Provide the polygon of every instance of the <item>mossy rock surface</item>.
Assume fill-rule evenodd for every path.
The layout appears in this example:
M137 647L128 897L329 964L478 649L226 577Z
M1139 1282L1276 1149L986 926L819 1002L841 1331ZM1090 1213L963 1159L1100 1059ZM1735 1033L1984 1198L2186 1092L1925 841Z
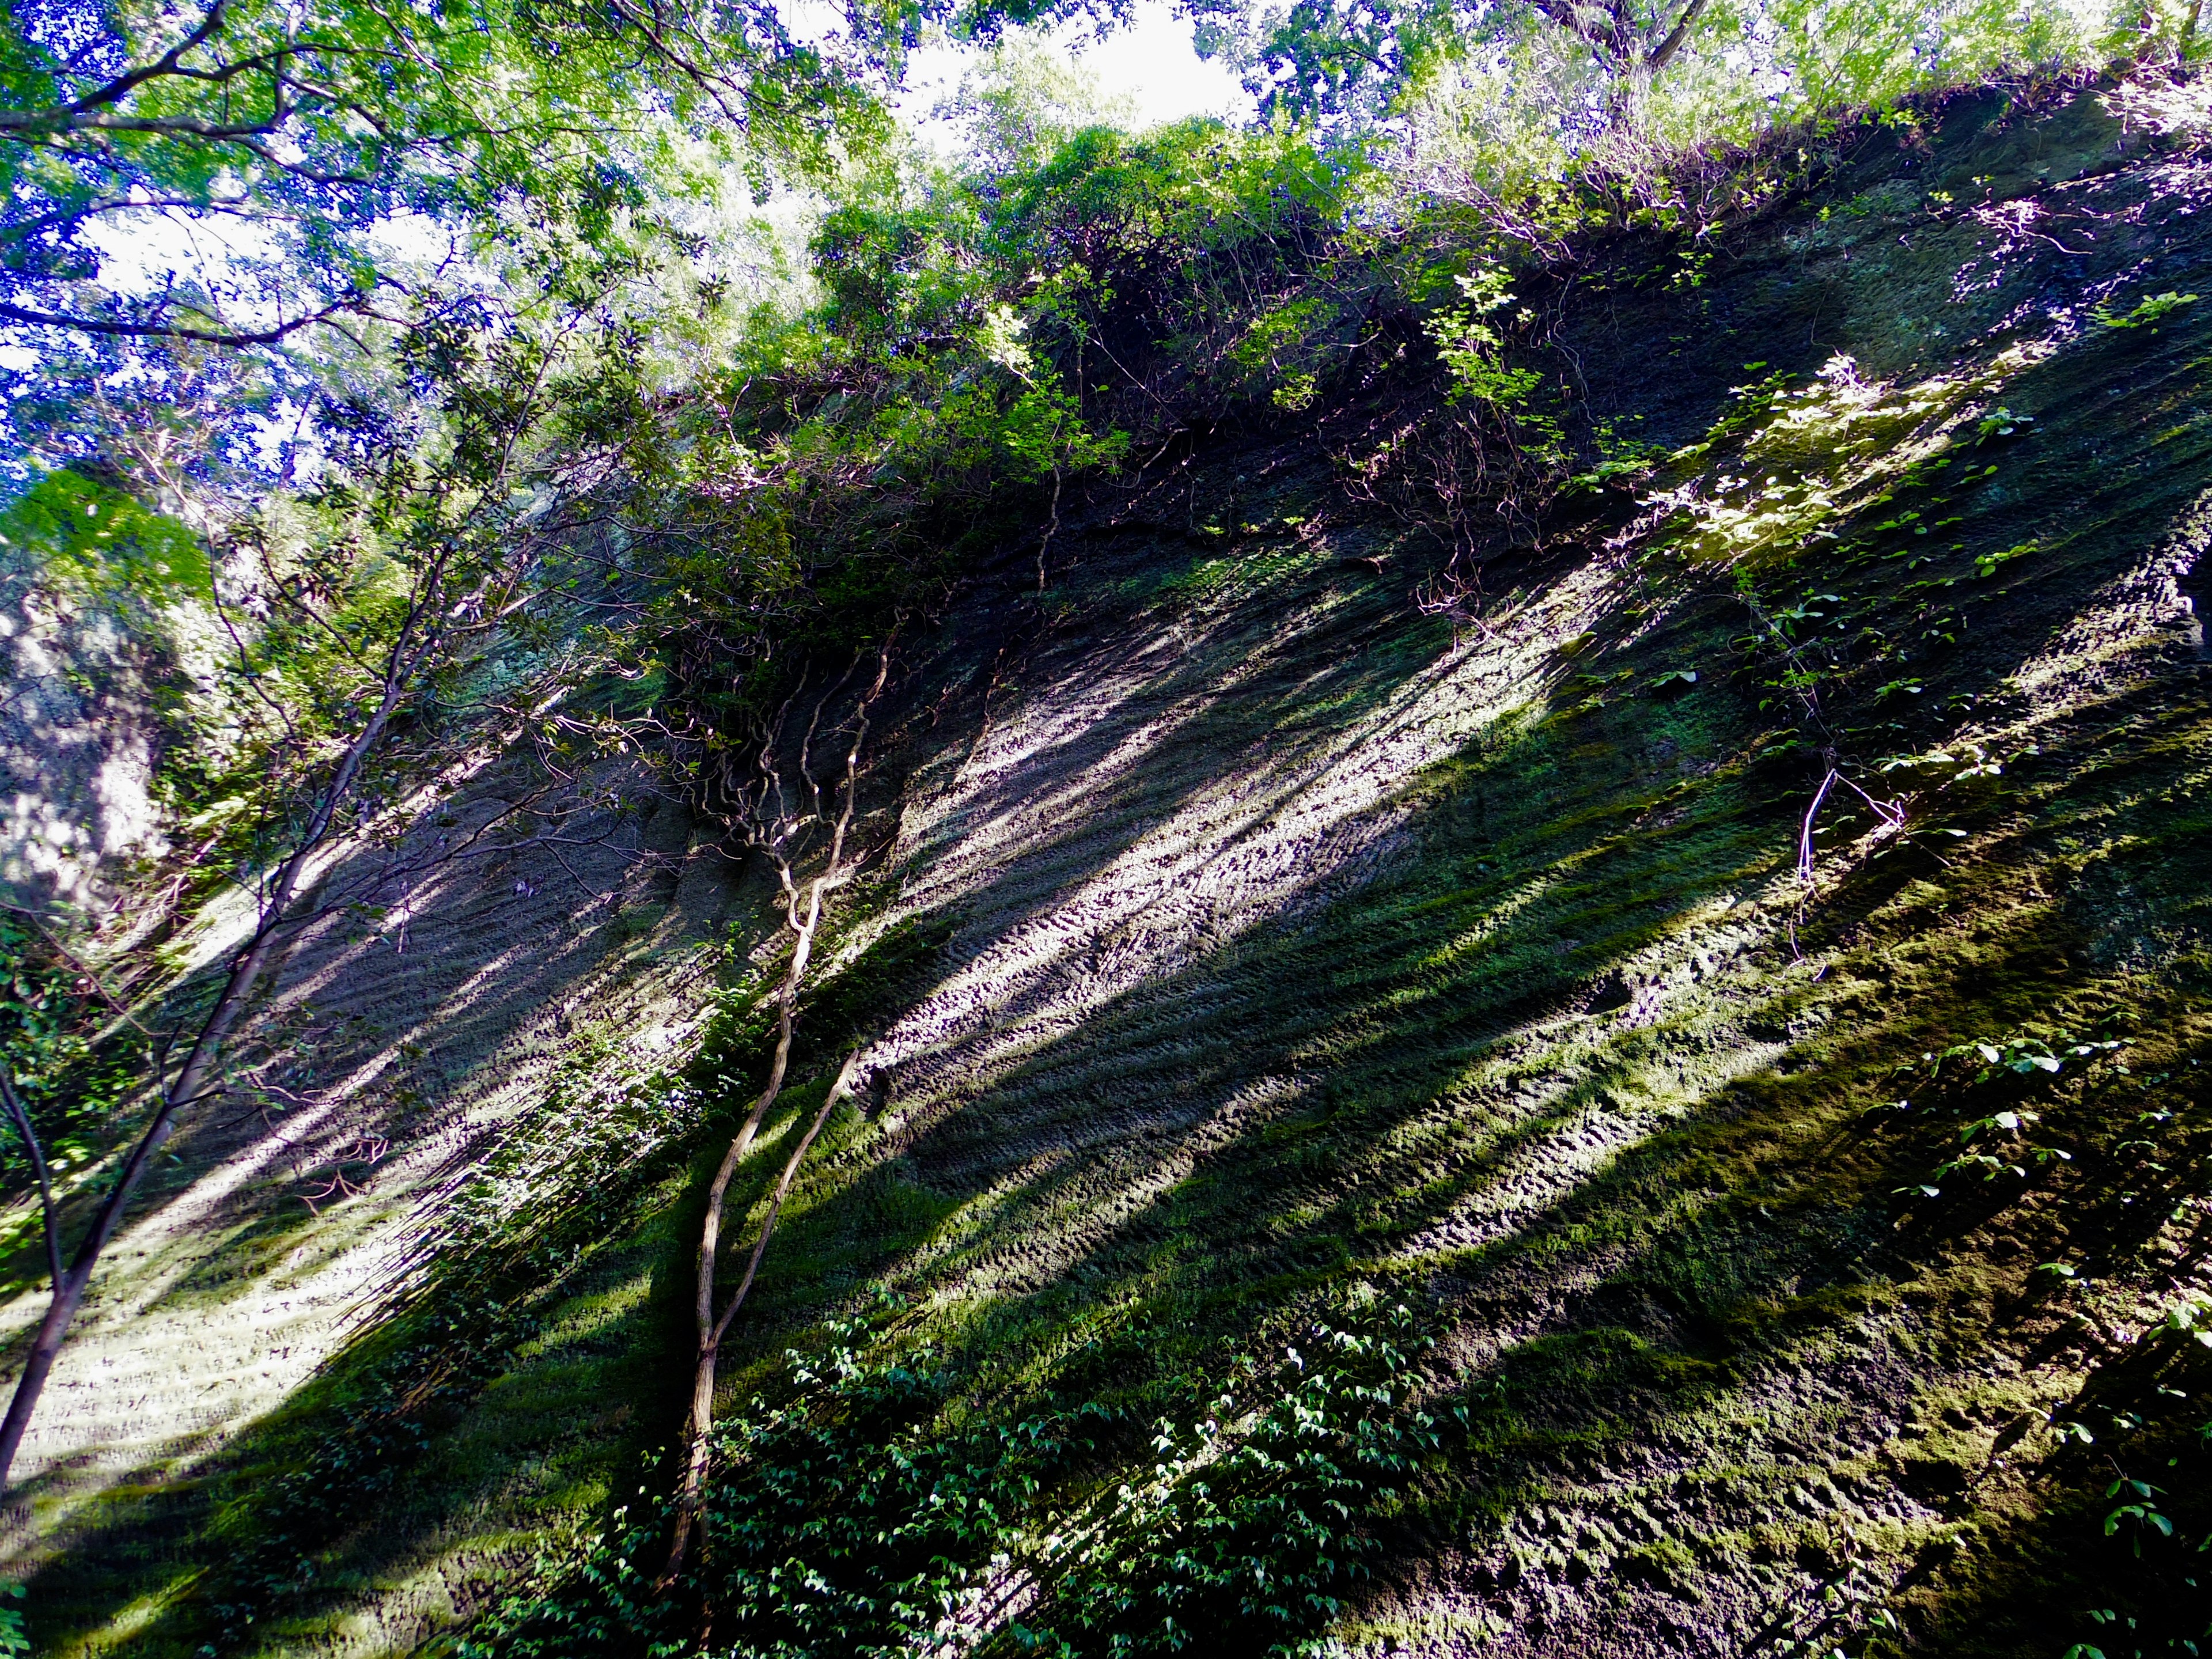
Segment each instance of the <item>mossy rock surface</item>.
M2114 1455L2190 1540L2204 1535L2204 1449L2144 1405L2212 1384L2205 1349L2148 1333L2203 1285L2212 686L2190 599L2212 525L2212 302L2120 327L2141 298L2212 289L2212 227L2189 141L2121 131L2089 90L1957 99L1913 134L1874 133L1822 185L1731 235L1693 289L1652 279L1666 250L1606 244L1557 297L1589 407L1670 450L1639 490L1491 563L1460 617L1421 614L1407 589L1434 553L1392 518L1347 513L1322 432L1217 431L1169 481L1103 481L1062 517L1060 582L1033 603L1034 548L1012 549L910 656L864 830L884 850L838 921L800 1034L801 1077L740 1185L741 1210L844 1051L861 1048L863 1086L800 1181L723 1373L732 1419L797 1395L793 1361L842 1339L930 1374L925 1427L945 1440L1088 1403L1117 1414L1029 1496L1009 1567L981 1544L952 1577L988 1591L962 1640L1011 1643L1013 1623L1105 1651L1079 1610L1041 1540L1084 1515L1170 1559L1180 1498L1139 1526L1113 1503L1297 1399L1315 1342L1402 1305L1408 1363L1345 1419L1421 1428L1401 1468L1346 1488L1344 1571L1267 1628L1361 1653L2063 1652L2112 1607L2174 1640L2212 1611L2148 1522L2106 1523ZM596 1530L677 1428L686 1379L689 1243L702 1188L765 1049L745 1006L700 1025L708 986L663 964L660 998L690 1022L657 1071L615 1030L501 1126L422 1188L428 1278L263 1420L75 1514L30 1602L55 1652L405 1652L482 1614L564 1527ZM726 925L764 985L777 924L759 883L654 901ZM271 1285L329 1222L242 1218L232 1267ZM1186 1608L1190 1651L1256 1651L1227 1591ZM648 970L623 929L594 983ZM211 1265L161 1294L239 1295ZM1236 534L1161 534L1172 513Z

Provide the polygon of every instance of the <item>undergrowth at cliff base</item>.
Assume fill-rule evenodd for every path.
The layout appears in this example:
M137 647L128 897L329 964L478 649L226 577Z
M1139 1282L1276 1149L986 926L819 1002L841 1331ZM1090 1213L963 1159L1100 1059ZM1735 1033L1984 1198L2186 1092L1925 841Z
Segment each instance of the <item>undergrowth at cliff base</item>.
M1257 1654L1307 1654L1370 1569L1374 1534L1443 1439L1436 1418L1413 1402L1426 1340L1407 1307L1376 1304L1315 1322L1276 1351L1236 1352L1205 1376L1168 1378L1113 1402L1037 1395L1016 1416L977 1401L954 1411L951 1380L932 1369L929 1350L897 1351L898 1309L832 1324L822 1351L788 1356L776 1404L761 1396L719 1420L706 1559L673 1586L657 1581L669 1533L669 1507L640 1494L599 1542L539 1565L544 1590L505 1601L454 1650L464 1659L550 1659L560 1654L702 1651L791 1659L830 1654L1162 1655L1214 1650L1233 1638Z

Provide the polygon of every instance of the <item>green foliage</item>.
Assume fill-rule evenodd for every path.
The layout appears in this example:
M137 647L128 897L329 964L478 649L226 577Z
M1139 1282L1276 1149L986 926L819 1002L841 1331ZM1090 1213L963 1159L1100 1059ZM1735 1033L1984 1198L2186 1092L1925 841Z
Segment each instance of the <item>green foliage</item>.
M0 1606L0 1659L24 1659L33 1651L26 1612L21 1605ZM0 1601L20 1604L26 1597L26 1586L17 1583L0 1590Z
M1497 327L1487 319L1513 303L1510 276L1497 267L1486 266L1455 278L1466 303L1437 313L1424 326L1438 347L1438 355L1453 376L1452 401L1473 398L1495 407L1513 408L1523 403L1540 379L1532 370L1508 370L1498 362L1504 341Z
M2026 1132L2042 1121L2042 1114L2024 1104L2037 1085L2069 1071L2117 1063L2109 1058L2124 1046L2120 1039L2083 1037L2060 1027L2044 1034L2016 1033L1999 1040L1964 1042L1923 1054L1915 1073L1925 1079L1918 1104L1908 1097L1889 1109L1899 1113L1943 1113L1961 1121L1954 1131L1958 1150L1920 1182L1897 1193L1933 1200L1943 1196L1943 1182L1963 1170L1989 1182L2003 1174L2026 1178L2029 1166L2070 1163L2075 1152L2025 1139Z
M1076 132L1094 126L1127 126L1128 105L1103 100L1099 88L1060 52L1033 36L1010 33L981 49L953 97L937 112L953 119L969 140L983 177L1005 178L1035 167Z
M1515 303L1509 275L1498 267L1485 265L1455 279L1465 303L1437 312L1423 324L1450 377L1449 401L1474 404L1504 425L1510 442L1539 465L1557 467L1570 458L1559 420L1535 403L1546 378L1534 368L1509 364L1501 325L1492 320ZM1512 320L1524 329L1534 318L1523 307Z
M1870 111L1911 126L1905 100L1975 79L2096 61L2110 55L2078 9L2058 0L1870 1L1803 0L1758 7L1739 0L1659 3L1373 6L1362 0L1301 0L1253 40L1275 106L1321 115L1387 108L1403 123L1404 143L1389 161L1389 172L1445 211L1459 209L1467 240L1560 254L1572 230L1594 222L1694 233L1782 195L1791 167L1719 161L1720 152L1793 129L1819 141L1846 114ZM1675 274L1687 286L1697 282L1695 252Z
M867 1364L848 1348L834 1347L822 1364L795 1364L792 1377L806 1403L778 1411L757 1403L718 1429L718 1449L730 1472L716 1490L720 1580L716 1595L746 1650L787 1659L829 1650L890 1651L914 1643L929 1649L943 1620L961 1611L996 1559L1019 1538L1024 1513L1042 1483L1062 1477L1111 1416L1095 1406L962 1428L936 1426L945 1389L943 1380L894 1363Z
M638 11L499 1L398 9L355 0L227 0L204 6L17 7L0 27L0 298L18 307L11 320L80 314L112 328L258 337L320 313L379 313L410 289L374 234L380 222L402 215L467 243L512 232L520 220L560 222L592 243L618 239L659 202L709 194L718 163L759 169L767 156L820 165L833 119L860 118L863 102L840 67L792 41L772 10L711 3ZM257 253L247 239L224 275L170 284L143 298L89 298L77 287L101 272L100 229L159 216L246 226L268 245Z
M795 1659L803 1656L940 1651L946 1622L969 1607L988 1573L1020 1539L1025 1516L1044 1483L1062 1480L1112 1420L1100 1407L1042 1411L1005 1423L943 1424L945 1381L915 1364L866 1357L865 1321L834 1325L820 1358L790 1355L791 1399L780 1407L757 1399L716 1425L718 1473L710 1494L713 1563L701 1588L734 1653ZM688 1651L681 1599L655 1593L652 1563L665 1548L668 1517L662 1505L644 1504L639 1515L620 1510L609 1540L582 1555L545 1595L509 1600L460 1647L464 1659L538 1659L643 1642L650 1653Z
M2037 544L2028 541L2002 550L1994 549L1977 556L1974 573L1978 578L1987 579L2011 562L2038 551Z
M1328 308L1319 300L1308 298L1287 302L1255 320L1231 353L1231 361L1246 374L1267 385L1268 399L1278 408L1294 412L1312 404L1318 386L1316 368L1308 365L1312 355L1310 341L1317 325L1330 319Z
M2119 330L2155 326L2160 320L2174 312L2197 302L2198 296L2194 294L2179 294L2171 290L2146 298L2124 314L2115 313L2107 301L2092 308L2092 319L2106 327Z
M112 1132L114 1120L138 1091L143 1054L125 1032L107 1030L98 988L88 972L60 951L52 933L16 914L0 909L0 1056L40 1135L49 1169L64 1182L91 1160ZM0 1124L0 1178L21 1191L32 1186L33 1164L12 1125ZM17 1248L38 1237L40 1220L35 1204L15 1214L0 1234L0 1249Z
M2033 422L2034 416L2014 413L2010 409L2001 406L1991 410L1977 422L1975 429L1978 445L1993 438L2010 438L2019 434Z
M1442 1439L1436 1420L1410 1401L1419 1360L1433 1346L1410 1310L1399 1305L1340 1326L1321 1322L1275 1366L1241 1358L1203 1421L1184 1429L1164 1419L1157 1425L1150 1475L1121 1485L1101 1519L1048 1543L1046 1559L1064 1558L1050 1605L1014 1633L1024 1649L1070 1656L1213 1652L1232 1633L1247 1650L1279 1656L1307 1653L1369 1569L1375 1522L1389 1514Z
M64 468L46 474L0 512L0 550L30 561L40 577L98 594L125 593L156 604L181 593L204 595L211 576L206 550L184 524L147 507L127 493Z
M628 674L668 688L647 725L680 734L675 763L694 787L725 787L731 735L766 717L809 666L884 637L902 617L929 609L972 561L1033 534L1048 493L1212 409L1310 404L1350 356L1344 305L1301 287L1340 236L1357 167L1296 133L1237 134L1196 120L1138 137L1085 127L1009 175L866 172L821 220L811 243L822 295L813 308L750 325L677 398L637 403L612 428L623 465L619 508L646 560L647 602L613 646Z
M1232 1639L1258 1653L1304 1653L1365 1571L1372 1531L1440 1442L1436 1424L1408 1401L1425 1340L1408 1310L1397 1306L1318 1325L1277 1363L1237 1355L1152 1432L1148 1471L1085 1495L1134 1423L1124 1410L1047 1399L953 1417L950 1378L926 1369L928 1356L871 1353L866 1321L833 1323L821 1355L788 1354L784 1402L756 1399L718 1424L709 1560L677 1595L656 1595L653 1571L668 1538L665 1506L647 1500L617 1514L607 1538L567 1559L543 1562L538 1593L510 1598L475 1629L459 1650L468 1659L526 1659L613 1650L686 1651L696 1607L704 1607L722 1651L750 1658L959 1651L963 1629L988 1625L990 1601L1013 1572L1049 1575L1048 1597L988 1639L988 1651L1109 1656L1212 1650Z

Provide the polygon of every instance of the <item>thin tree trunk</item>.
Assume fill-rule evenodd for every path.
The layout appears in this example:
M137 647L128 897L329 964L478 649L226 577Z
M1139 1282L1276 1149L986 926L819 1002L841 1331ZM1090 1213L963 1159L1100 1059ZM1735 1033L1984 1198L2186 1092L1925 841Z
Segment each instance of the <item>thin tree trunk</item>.
M779 1095L786 1074L792 1041L794 1006L808 959L819 912L822 879L809 885L809 914L794 945L793 957L779 991L779 1036L767 1084L730 1145L708 1191L699 1249L695 1313L697 1342L693 1394L685 1428L687 1455L674 1542L663 1583L672 1581L681 1569L703 1504L720 1334L713 1306L720 1227L727 1190L737 1168L751 1146L764 1116Z
M1038 585L1037 591L1042 595L1047 588L1047 557L1049 548L1059 527L1059 506L1062 485L1062 473L1056 465L1053 473L1054 481L1048 523L1042 536L1037 555Z
M705 1481L710 1459L712 1407L720 1341L754 1284L784 1201L797 1172L839 1100L849 1091L851 1077L860 1054L855 1048L841 1068L810 1127L787 1159L740 1282L720 1318L714 1322L701 1347L689 1425L690 1442L677 1533L663 1583L672 1580L683 1567L693 1537L703 1525Z
M410 651L404 640L393 649L379 707L345 751L300 842L270 890L257 931L239 956L174 1084L163 1090L158 1109L124 1165L60 1280L35 1335L0 1431L0 1491L4 1491L16 1455L73 1317L81 1304L99 1259L118 1229L130 1199L175 1127L179 1114L221 1088L211 1079L228 1037L242 1012L267 961L289 905L300 889L307 865L421 664L443 631L434 619ZM435 617L441 583L434 578L412 622Z
M773 1194L744 1276L714 1329L713 1340L716 1346L744 1303L755 1280L784 1200L799 1167L819 1135L836 1103L850 1091L852 1076L861 1053L857 1048L849 1054L834 1080L810 1128L790 1155Z
M58 1293L64 1273L61 1247L48 1168L33 1127L4 1066L0 1066L0 1098L15 1125L33 1164L40 1197L44 1237L47 1252L52 1289Z
M709 1187L700 1243L695 1310L696 1346L692 1395L684 1431L686 1454L671 1553L659 1586L665 1590L681 1573L695 1534L702 1530L719 1344L755 1278L781 1197L859 1059L857 1050L841 1071L812 1130L801 1140L786 1170L743 1281L726 1310L718 1318L714 1307L719 1236L728 1187L782 1086L788 1064L796 1006L827 895L851 878L843 854L854 811L859 761L869 727L868 710L887 680L890 641L881 649L876 681L859 702L857 730L848 753L841 807L822 872L803 885L793 881L790 863L771 847L786 901L786 921L796 935L792 957L778 991L778 1039L767 1084L733 1138Z

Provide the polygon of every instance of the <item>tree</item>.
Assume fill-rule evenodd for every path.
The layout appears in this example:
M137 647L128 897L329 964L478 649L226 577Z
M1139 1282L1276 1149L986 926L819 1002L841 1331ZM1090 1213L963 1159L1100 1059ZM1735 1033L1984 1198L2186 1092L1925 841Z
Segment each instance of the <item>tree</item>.
M1134 117L1134 103L1127 98L1109 99L1046 40L1025 33L1009 33L993 44L968 68L953 95L939 105L935 114L957 125L971 144L969 163L981 177L996 179L1037 167L1076 131L1093 125L1127 126Z
M848 851L871 708L887 684L894 630L878 650L875 677L854 708L835 818L826 816L810 756L821 719L851 677L852 670L818 700L789 765L798 781L787 788L780 749L794 696L755 734L753 774L728 791L729 816L748 847L764 856L776 876L785 927L791 936L791 951L775 996L778 1034L765 1085L734 1135L708 1188L698 1252L695 1317L696 1344L691 1400L684 1432L685 1452L675 1528L663 1586L676 1580L703 1524L719 1347L751 1289L794 1176L850 1083L859 1051L846 1059L806 1132L792 1148L769 1201L740 1282L720 1312L714 1308L720 1230L727 1190L785 1082L794 1033L794 1018L827 898L851 882L861 863ZM826 828L827 844L811 875L798 871Z
M225 1048L290 933L313 913L317 855L363 823L355 799L396 723L434 692L440 678L531 598L530 577L542 555L563 544L594 507L587 491L562 488L568 477L594 478L598 457L572 424L595 365L614 365L615 396L628 384L604 336L620 337L625 319L603 305L631 268L618 260L599 270L598 282L529 312L447 320L410 340L429 413L414 424L374 424L333 431L319 483L290 496L289 514L322 528L318 544L278 559L256 539L263 526L251 515L228 528L234 558L258 572L257 602L270 616L257 643L233 626L240 674L272 708L275 747L248 757L249 769L271 779L275 798L239 878L255 890L256 917L173 1077L157 1053L152 1109L61 1270L0 1428L0 1486L3 1489L73 1320L139 1186L173 1133L224 1091ZM314 685L284 704L270 691L270 637L288 633ZM9 1088L9 1113L36 1162L35 1139ZM349 411L333 408L325 416L341 429Z
M617 217L712 192L719 172L736 164L764 187L769 164L820 165L836 122L865 109L856 84L815 49L793 43L772 5L733 0L607 0L604 4L483 0L398 8L368 0L204 0L191 6L59 0L0 15L0 320L102 335L265 346L316 323L409 312L410 283L390 249L394 227L408 227L435 264L531 212L570 220L593 240ZM223 256L193 272L145 270L108 288L112 229L166 220L223 245Z
M255 931L234 957L217 997L175 1079L161 1088L155 1111L98 1207L66 1270L59 1274L0 1429L0 1490L3 1488L52 1368L100 1258L139 1183L185 1114L222 1092L218 1066L226 1041L245 1010L302 890L310 861L324 843L372 751L443 639L442 618L449 597L450 559L439 558L425 571L409 606L406 622L389 649L382 687L374 708L339 758L290 857L286 860L264 896Z
M1584 42L1604 72L1618 81L1657 75L1679 53L1707 8L1710 0L1663 0L1660 4L1638 4L1636 0L1537 0L1538 8L1552 22Z
M1739 141L1792 113L1887 101L1908 91L2012 67L2078 58L2089 44L2082 16L2057 0L1782 0L1754 6L1743 0L1305 0L1256 15L1234 0L1186 0L1201 35L1242 64L1265 112L1367 134L1378 117L1416 109L1437 81L1466 73L1488 81L1517 113L1540 112L1577 147L1625 129L1652 126L1654 88L1678 88L1654 136L1670 149L1720 137ZM2191 37L2184 18L2150 29L2163 42L2179 27L2185 56ZM1555 73L1528 82L1531 55Z

